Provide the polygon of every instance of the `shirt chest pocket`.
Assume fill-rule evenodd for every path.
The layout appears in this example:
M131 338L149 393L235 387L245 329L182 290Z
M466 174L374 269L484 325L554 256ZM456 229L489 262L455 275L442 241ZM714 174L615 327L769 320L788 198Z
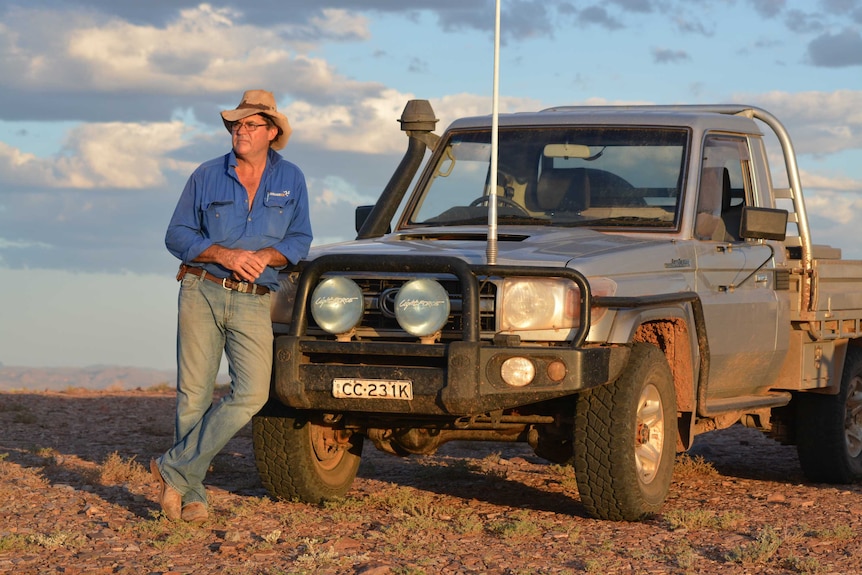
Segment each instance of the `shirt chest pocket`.
M208 238L215 243L224 242L228 237L232 227L235 223L233 218L234 202L230 200L214 200L202 206L202 227Z
M294 199L289 192L282 192L276 193L268 192L264 198L264 210L257 223L262 234L273 238L282 239L286 234L291 221L292 221L295 208L295 203Z

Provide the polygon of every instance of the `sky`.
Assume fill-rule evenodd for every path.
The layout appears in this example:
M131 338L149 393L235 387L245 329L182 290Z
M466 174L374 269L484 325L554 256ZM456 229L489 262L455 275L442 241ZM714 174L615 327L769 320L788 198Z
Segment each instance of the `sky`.
M300 166L307 178L315 246L353 238L354 206L375 202L408 145L397 121L408 99L429 99L439 119L438 134L456 117L491 113L494 0L216 0L206 3L184 0L4 0L0 2L0 364L39 367L112 365L174 369L178 262L164 248L164 232L184 183L197 164L228 152L231 141L218 113L235 107L246 89L270 89L294 129L283 155ZM814 243L841 247L845 257L862 259L859 231L862 220L862 0L501 0L500 113L576 104L750 104L767 109L785 124L796 148Z

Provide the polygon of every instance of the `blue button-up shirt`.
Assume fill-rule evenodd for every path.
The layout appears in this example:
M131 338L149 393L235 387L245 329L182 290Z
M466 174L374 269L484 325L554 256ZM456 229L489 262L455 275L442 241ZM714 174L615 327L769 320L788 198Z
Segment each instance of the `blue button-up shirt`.
M294 265L307 255L312 238L306 185L304 175L298 167L270 149L258 190L249 209L247 192L236 174L237 159L233 151L224 156L205 162L192 173L181 195L167 230L165 242L169 251L185 263L202 267L209 273L219 278L231 277L231 271L215 263L192 263L203 251L214 244L227 248L255 251L270 247L275 248ZM273 290L278 289L277 270L268 266L256 282Z

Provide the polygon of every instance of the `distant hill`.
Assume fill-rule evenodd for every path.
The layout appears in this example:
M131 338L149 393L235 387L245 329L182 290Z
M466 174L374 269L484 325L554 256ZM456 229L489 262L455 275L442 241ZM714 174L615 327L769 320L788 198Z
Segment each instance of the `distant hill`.
M164 385L173 388L176 384L176 372L141 368L99 365L77 368L70 367L46 368L0 366L0 391L20 390L49 391L58 391L74 388L81 388L97 390L113 389L120 390L142 388Z

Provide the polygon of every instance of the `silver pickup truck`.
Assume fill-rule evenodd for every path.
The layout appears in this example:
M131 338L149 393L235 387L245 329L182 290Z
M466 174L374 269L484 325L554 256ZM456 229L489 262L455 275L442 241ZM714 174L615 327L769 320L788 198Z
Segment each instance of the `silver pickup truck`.
M276 336L271 401L253 420L254 450L262 482L273 496L315 502L344 495L355 478L364 440L395 455L428 454L450 440L526 441L542 459L574 466L581 502L592 517L635 521L659 510L668 493L676 454L688 449L696 435L740 422L797 447L803 471L811 482L850 482L862 477L862 261L842 261L839 248L812 245L793 147L784 126L766 110L740 105L694 106L561 107L534 112L456 120L441 137L433 133L436 120L428 101L409 101L400 121L410 145L376 205L357 209L357 240L314 248L307 261L283 274L272 316ZM772 132L781 145L788 188L774 188L762 132Z

